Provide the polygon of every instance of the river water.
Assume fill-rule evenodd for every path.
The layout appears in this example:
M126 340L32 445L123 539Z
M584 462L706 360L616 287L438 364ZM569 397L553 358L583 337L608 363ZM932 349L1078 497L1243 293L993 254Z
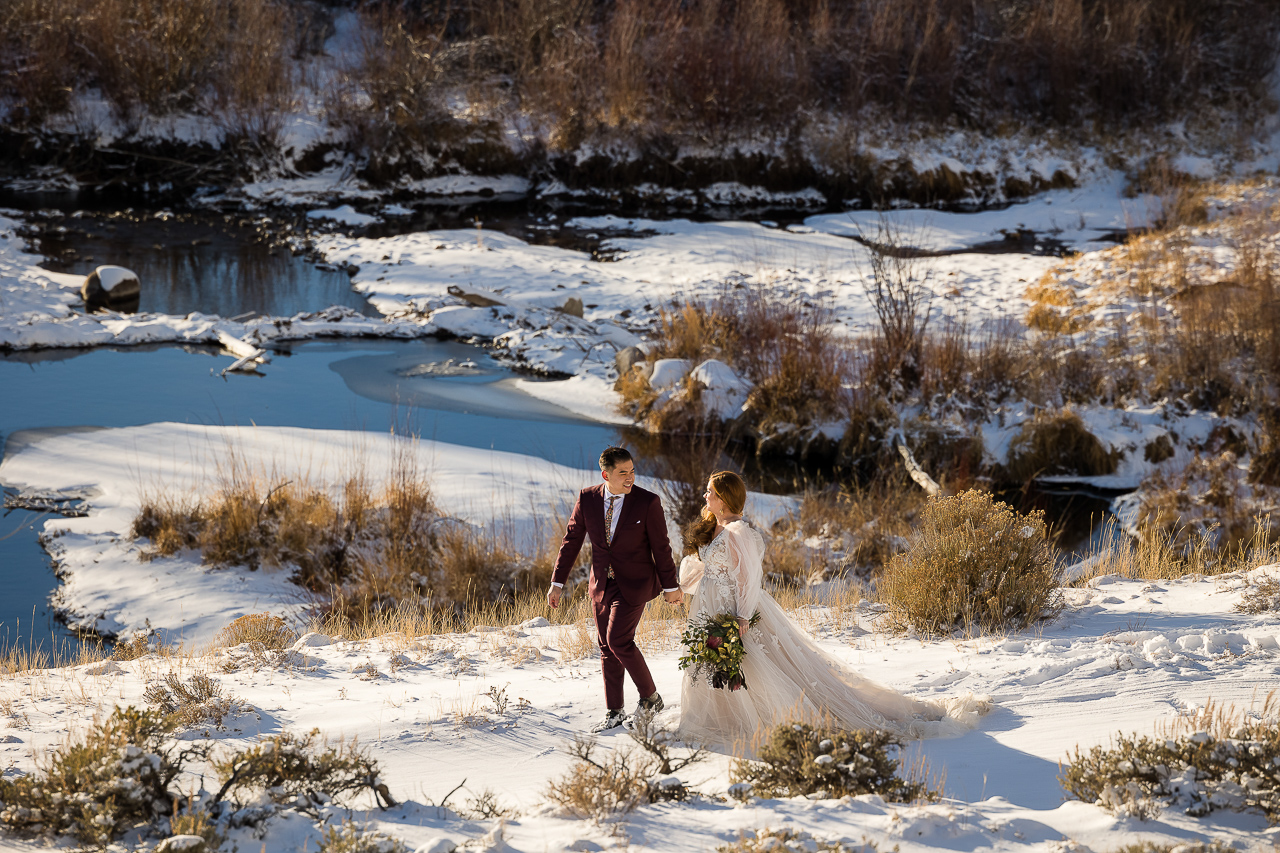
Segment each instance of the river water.
M0 446L14 431L88 426L115 427L166 421L207 424L293 426L322 429L399 430L450 443L532 455L567 465L589 468L601 448L619 439L616 430L520 392L515 375L479 347L437 340L346 339L301 342L282 347L260 373L218 375L232 361L216 347L177 345L37 350L0 354ZM37 246L53 270L83 274L104 263L125 265L138 272L144 289L141 310L180 314L197 311L231 317L248 313L291 315L339 304L376 317L377 313L351 288L347 275L297 257L250 226L220 218L185 219L99 212L76 215L44 215ZM16 508L0 516L0 581L7 593L0 601L0 646L63 646L76 641L57 620L50 601L58 582L37 537L48 517ZM474 364L463 371L423 368L452 362Z
M520 392L513 374L481 349L457 342L362 339L297 343L282 349L261 373L218 375L232 361L215 347L172 345L85 349L56 349L0 354L0 452L6 437L18 430L91 426L114 427L165 421L208 424L293 426L323 429L404 430L445 442L526 454L577 467L591 467L601 447L619 440L617 431ZM373 317L378 313L353 290L345 273L292 254L281 232L305 233L313 224L300 217L276 224L238 214L137 212L118 199L88 200L54 196L6 197L0 203L26 209L37 231L32 241L52 271L86 274L100 264L119 264L137 271L143 284L140 310L182 315L193 311L230 317L258 314L285 316L341 304ZM47 518L25 510L10 510L0 520L0 581L9 594L0 599L0 648L75 642L57 620L50 601L58 582L36 536ZM570 215L600 211L560 210L522 200L500 199L423 208L412 216L370 228L370 236L473 225L476 221L527 240L599 253L599 235L558 226ZM1106 504L1089 496L1036 496L1033 505L1068 503L1058 515L1069 518L1091 517ZM785 211L716 211L708 218L787 218ZM422 370L451 361L475 364L465 371Z

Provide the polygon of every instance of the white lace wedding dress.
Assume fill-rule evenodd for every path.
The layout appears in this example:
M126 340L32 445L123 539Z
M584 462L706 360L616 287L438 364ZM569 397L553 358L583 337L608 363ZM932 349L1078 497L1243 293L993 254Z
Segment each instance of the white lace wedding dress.
M744 635L746 654L742 668L747 690L716 689L687 670L683 680L678 733L682 740L731 747L743 752L755 752L753 740L776 723L801 720L852 729L883 728L908 739L953 734L974 727L978 716L991 708L990 699L970 695L940 703L913 699L862 677L824 651L782 609L763 587L763 538L745 521L730 522L711 543L699 549L698 557L687 556L680 566L680 586L690 598L689 621L730 612L747 619L758 610L761 620Z

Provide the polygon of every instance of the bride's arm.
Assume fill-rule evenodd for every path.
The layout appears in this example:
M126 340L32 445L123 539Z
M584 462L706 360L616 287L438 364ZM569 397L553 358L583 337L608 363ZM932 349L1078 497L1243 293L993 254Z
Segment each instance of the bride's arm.
M762 592L763 570L762 566L763 544L758 533L747 525L743 524L730 531L728 540L731 574L734 579L736 616L741 620L749 620L758 609Z
M691 596L696 593L705 569L704 564L695 555L688 555L682 560L679 567L679 585L683 592Z

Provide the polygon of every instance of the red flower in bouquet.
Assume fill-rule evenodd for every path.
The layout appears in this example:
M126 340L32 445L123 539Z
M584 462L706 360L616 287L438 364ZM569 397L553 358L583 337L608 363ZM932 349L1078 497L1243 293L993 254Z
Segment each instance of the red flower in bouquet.
M714 649L723 646L723 638L715 635L707 636L706 645L709 647Z

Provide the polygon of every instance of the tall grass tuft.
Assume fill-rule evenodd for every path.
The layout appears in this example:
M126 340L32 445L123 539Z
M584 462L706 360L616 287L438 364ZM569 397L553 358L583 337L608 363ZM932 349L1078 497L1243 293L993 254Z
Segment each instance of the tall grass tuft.
M205 112L218 118L232 137L272 145L291 104L295 81L291 62L296 38L295 14L285 3L262 0L55 0L39 3L23 1L0 4L0 61L15 80L13 111L18 119L33 124L68 109L74 92L96 86L106 98L117 118L128 128L137 129L146 117L181 111Z

